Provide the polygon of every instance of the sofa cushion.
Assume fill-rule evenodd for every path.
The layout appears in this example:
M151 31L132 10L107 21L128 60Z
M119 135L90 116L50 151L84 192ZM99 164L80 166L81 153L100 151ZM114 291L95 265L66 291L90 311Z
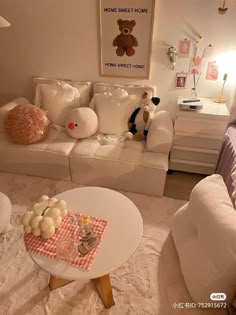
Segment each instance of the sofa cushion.
M168 154L148 152L145 149L145 141L139 141L129 140L114 144L101 144L95 136L88 139L84 139L76 143L70 154L70 163L72 179L75 183L90 185L95 185L115 189L129 191L151 195L162 196L163 194L167 170L168 170Z
M36 90L35 101L35 105L40 107L47 112L48 117L50 121L57 125L64 126L66 114L73 108L79 107L79 101L80 95L77 89L66 83L56 82L52 84L42 83L44 84L38 84Z
M172 232L178 253L183 274L186 284L191 295L195 302L211 302L210 297L211 293L225 293L227 296L227 302L231 301L236 290L236 213L233 207L224 182L220 175L213 175L207 177L198 183L193 190L190 197L189 203L183 207L175 214L172 224Z
M23 174L44 177L67 180L71 180L69 161L68 157L76 142L76 140L67 135L64 131L59 131L51 127L49 131L47 138L39 143L28 145L18 145L10 142L4 133L0 133L0 157L1 155L0 171L10 172Z
M117 97L121 97L128 96L127 90L126 92L125 90L120 88L116 88L115 90L115 88L108 91L107 91L99 93L94 94L92 99L89 105L89 107L95 111L96 111L96 100L99 94L108 95L112 95Z

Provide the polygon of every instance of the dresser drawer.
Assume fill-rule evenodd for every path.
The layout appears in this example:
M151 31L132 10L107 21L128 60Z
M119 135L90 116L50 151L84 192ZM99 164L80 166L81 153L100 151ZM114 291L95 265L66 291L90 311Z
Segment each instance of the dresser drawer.
M193 148L191 147L188 148L174 145L174 146L171 152L171 159L184 160L198 162L203 162L215 164L217 163L219 154L219 151L215 150Z
M174 144L176 145L190 147L203 148L207 149L220 150L222 143L222 136L204 135L199 135L186 133L176 132L174 136Z
M173 159L170 163L170 169L175 170L183 171L187 172L203 174L209 174L207 175L214 174L215 172L216 165L208 163L190 163L189 161L183 160L177 160Z
M226 128L226 122L224 121L219 120L201 119L190 119L181 117L177 117L176 121L175 122L175 131L178 132L182 132L199 134L212 135L216 135L221 136L223 135Z

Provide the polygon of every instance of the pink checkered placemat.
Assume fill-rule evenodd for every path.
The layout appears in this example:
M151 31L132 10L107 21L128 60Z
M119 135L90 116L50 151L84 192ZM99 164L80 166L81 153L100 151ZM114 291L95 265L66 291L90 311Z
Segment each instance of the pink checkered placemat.
M61 224L56 230L56 231L52 237L48 239L44 239L40 236L35 236L32 234L25 234L24 240L27 251L48 257L54 259L58 260L56 253L56 249L57 245L60 240L71 239L75 240L78 229L78 225L76 223L77 219L84 214L69 211L67 215L63 220ZM92 249L89 253L84 256L78 254L75 259L71 260L62 260L72 265L88 270L90 270L93 261L95 257L105 231L108 224L107 220L101 218L90 216L92 224L92 229L95 234L100 240L97 246Z

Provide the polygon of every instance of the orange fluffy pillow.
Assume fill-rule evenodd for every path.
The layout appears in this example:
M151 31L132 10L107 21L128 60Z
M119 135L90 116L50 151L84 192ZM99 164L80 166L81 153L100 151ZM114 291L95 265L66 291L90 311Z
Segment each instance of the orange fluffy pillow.
M13 109L9 111L5 118L4 123L4 128L8 136L13 143L25 145L34 143L38 142L42 140L47 136L47 132L49 123L49 121L46 115L45 111L35 106L30 104L24 105L16 105Z

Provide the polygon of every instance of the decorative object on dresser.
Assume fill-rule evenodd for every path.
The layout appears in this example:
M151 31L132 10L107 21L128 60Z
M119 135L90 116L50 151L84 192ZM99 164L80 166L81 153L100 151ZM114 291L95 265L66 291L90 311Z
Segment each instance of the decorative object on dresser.
M223 81L223 83L221 91L220 96L213 98L214 102L219 103L225 103L226 100L225 99L223 95L224 91L224 87L227 79L227 74L224 74Z
M201 101L200 103L200 99L184 99L179 105L180 109L183 110L199 110L203 108L203 105Z
M178 106L175 119L174 134L174 141L170 159L170 169L203 174L213 174L215 171L222 143L222 139L226 128L229 116L229 112L226 103L217 104L210 99L206 98L201 98L200 100L203 105L202 109L198 111L185 111L180 109L180 104L184 101L180 97L178 101Z

